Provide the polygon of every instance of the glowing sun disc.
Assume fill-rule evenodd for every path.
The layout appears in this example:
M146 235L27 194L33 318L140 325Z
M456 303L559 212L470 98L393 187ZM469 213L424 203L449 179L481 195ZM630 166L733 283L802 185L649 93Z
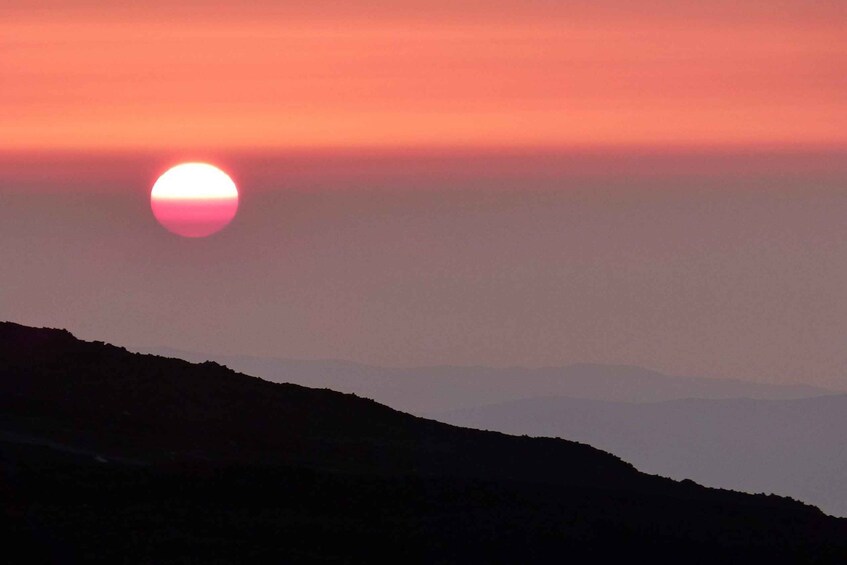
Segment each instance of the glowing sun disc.
M235 184L229 176L217 167L209 164L192 162L178 165L173 167L160 176L154 184L150 194L152 212L159 223L169 231L185 237L204 237L219 231L229 224L236 214L238 206L238 191Z

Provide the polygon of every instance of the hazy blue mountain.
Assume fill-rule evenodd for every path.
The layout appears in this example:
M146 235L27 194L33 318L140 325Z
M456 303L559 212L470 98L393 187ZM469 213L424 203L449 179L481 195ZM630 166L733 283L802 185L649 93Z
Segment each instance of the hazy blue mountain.
M320 388L328 388L371 398L397 409L420 415L526 398L556 396L630 402L648 402L690 398L736 398L787 399L820 396L831 391L804 385L774 385L737 380L670 376L642 368L629 366L581 364L557 368L503 368L439 366L416 368L385 368L340 361L304 361L193 353L163 348L136 350L198 362L212 360L236 370L275 382L285 382Z
M777 492L816 505L835 515L847 516L847 394L795 400L713 399L691 399L652 403L626 403L567 398L526 399L436 414L437 419L458 425L509 433L566 438L591 444L630 461L642 471L675 478L690 478L705 485L754 492Z
M353 395L264 381L209 362L199 364L134 353L102 343L78 341L69 332L0 323L0 538L4 561L18 555L25 563L485 563L638 562L661 563L844 563L847 558L847 520L828 517L816 508L783 497L742 494L644 474L618 458L586 445L558 439L536 439L461 428L409 415Z

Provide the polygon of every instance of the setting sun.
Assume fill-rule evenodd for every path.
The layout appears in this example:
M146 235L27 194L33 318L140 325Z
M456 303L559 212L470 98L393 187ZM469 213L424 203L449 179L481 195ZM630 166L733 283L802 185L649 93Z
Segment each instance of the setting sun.
M227 174L212 165L204 163L184 163L171 168L159 177L151 190L151 205L154 216L169 231L185 237L203 237L213 234L225 227L235 216L238 206L238 192L235 184Z

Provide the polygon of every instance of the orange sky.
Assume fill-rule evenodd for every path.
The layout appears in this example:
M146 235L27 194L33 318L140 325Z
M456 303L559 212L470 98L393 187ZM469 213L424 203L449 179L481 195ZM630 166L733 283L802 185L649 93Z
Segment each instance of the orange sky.
M445 2L314 2L303 8L288 2L261 3L244 10L233 2L192 1L173 8L158 0L144 4L144 9L103 2L45 2L36 10L29 1L12 0L0 9L0 150L50 150L412 146L737 145L809 145L844 146L847 141L847 13L842 2L749 2L743 8L729 2L647 1L638 10L623 2L537 1Z

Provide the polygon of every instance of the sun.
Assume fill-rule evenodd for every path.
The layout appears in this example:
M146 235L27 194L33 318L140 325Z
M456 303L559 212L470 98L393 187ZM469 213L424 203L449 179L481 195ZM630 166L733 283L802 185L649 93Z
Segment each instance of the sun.
M161 175L153 185L150 196L152 212L159 223L170 231L184 237L197 238L209 236L219 231L229 224L235 216L238 208L239 198L237 187L231 178L220 169L210 164L197 162L189 162L174 166Z

